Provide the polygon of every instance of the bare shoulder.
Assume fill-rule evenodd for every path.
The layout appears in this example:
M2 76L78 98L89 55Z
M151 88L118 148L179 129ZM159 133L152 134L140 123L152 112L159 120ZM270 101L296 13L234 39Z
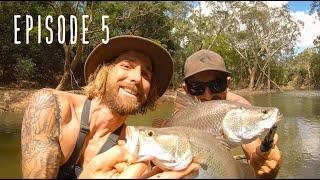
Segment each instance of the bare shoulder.
M62 91L58 91L53 89L45 88L35 92L31 97L26 108L22 123L21 134L22 171L22 173L24 178L56 178L59 167L64 157L63 147L60 146L60 142L62 135L62 130L67 121L72 120L73 107L74 101L84 96L78 95Z
M56 113L61 116L66 113L62 113L62 109L67 110L68 108L67 109L69 103L68 99L64 94L63 92L48 88L44 88L35 92L31 97L28 102L28 105L26 110L25 113L27 113L27 111L32 109L36 110L37 109L54 108L56 109Z
M46 88L42 88L44 89L41 89L32 94L32 96L29 100L28 104L35 104L35 103L43 105L46 101L53 98L57 100L58 98L60 101L66 99L63 97L63 93L54 89ZM67 102L66 100L65 102Z
M25 111L22 123L21 134L22 165L22 173L24 178L51 178L56 177L61 157L61 151L59 143L59 140L61 132L61 104L59 100L58 93L51 89L41 89L33 94Z
M229 101L237 102L249 105L251 105L251 103L247 100L241 96L236 94L229 91L228 90L226 100L231 100Z
M73 112L75 108L75 106L77 106L83 102L86 97L82 95L70 93L65 91L59 91L54 89L48 88L44 88L35 92L29 100L28 105L28 107L40 108L42 109L45 107L55 107L57 114L59 114L61 119L61 123L67 123L70 119L70 117Z

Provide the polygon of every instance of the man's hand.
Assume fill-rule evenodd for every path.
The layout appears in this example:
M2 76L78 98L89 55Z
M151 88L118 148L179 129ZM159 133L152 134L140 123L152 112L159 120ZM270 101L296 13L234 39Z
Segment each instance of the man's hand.
M83 170L79 177L80 178L103 178L108 179L119 178L123 179L136 178L181 178L187 175L193 171L197 171L200 165L193 163L183 170L179 171L169 171L163 172L157 167L151 170L148 168L150 167L148 162L143 162L133 163L136 158L128 153L127 149L123 146L124 142L119 142L119 144L109 149L109 150L94 157L89 163Z
M179 179L184 177L190 174L191 173L196 172L199 170L200 166L198 163L191 163L188 167L182 170L174 171L164 171L159 168L156 166L150 171L143 175L141 178L156 179Z
M275 134L274 139L274 144L272 148L267 152L261 152L260 149L261 142L259 138L253 142L249 144L243 145L244 152L247 157L250 166L254 167L255 173L257 178L274 178L276 177L280 167L281 161L281 152L278 148L277 146L278 142L278 136L279 135Z
M144 173L147 168L147 163L135 163L130 165L125 168L123 167L123 163L127 164L133 161L134 157L129 154L124 147L120 145L116 145L105 152L95 156L83 170L79 177L80 178L93 178L97 179L104 178L108 179L115 178L138 178Z

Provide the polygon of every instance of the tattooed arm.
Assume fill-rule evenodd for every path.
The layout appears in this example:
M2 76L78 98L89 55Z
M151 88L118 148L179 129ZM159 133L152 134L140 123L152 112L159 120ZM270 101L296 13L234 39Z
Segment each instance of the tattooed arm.
M57 95L50 90L45 89L39 91L33 95L26 110L23 118L21 134L22 165L22 170L23 178L56 178L58 172L62 154L60 147L59 140L60 133L61 111Z

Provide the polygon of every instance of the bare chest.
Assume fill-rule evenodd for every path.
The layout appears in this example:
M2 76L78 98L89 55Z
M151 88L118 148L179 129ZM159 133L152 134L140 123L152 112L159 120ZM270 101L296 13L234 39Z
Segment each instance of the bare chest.
M82 152L79 158L78 163L84 167L92 160L92 158L96 156L100 151L100 150L106 142L110 135L111 134L107 134L106 136L98 138L86 139L83 147Z

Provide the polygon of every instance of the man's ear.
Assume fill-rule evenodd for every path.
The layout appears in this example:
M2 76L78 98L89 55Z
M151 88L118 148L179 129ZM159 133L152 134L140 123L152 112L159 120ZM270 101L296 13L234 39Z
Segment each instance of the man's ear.
M232 83L232 77L231 76L227 76L227 86L229 89Z

